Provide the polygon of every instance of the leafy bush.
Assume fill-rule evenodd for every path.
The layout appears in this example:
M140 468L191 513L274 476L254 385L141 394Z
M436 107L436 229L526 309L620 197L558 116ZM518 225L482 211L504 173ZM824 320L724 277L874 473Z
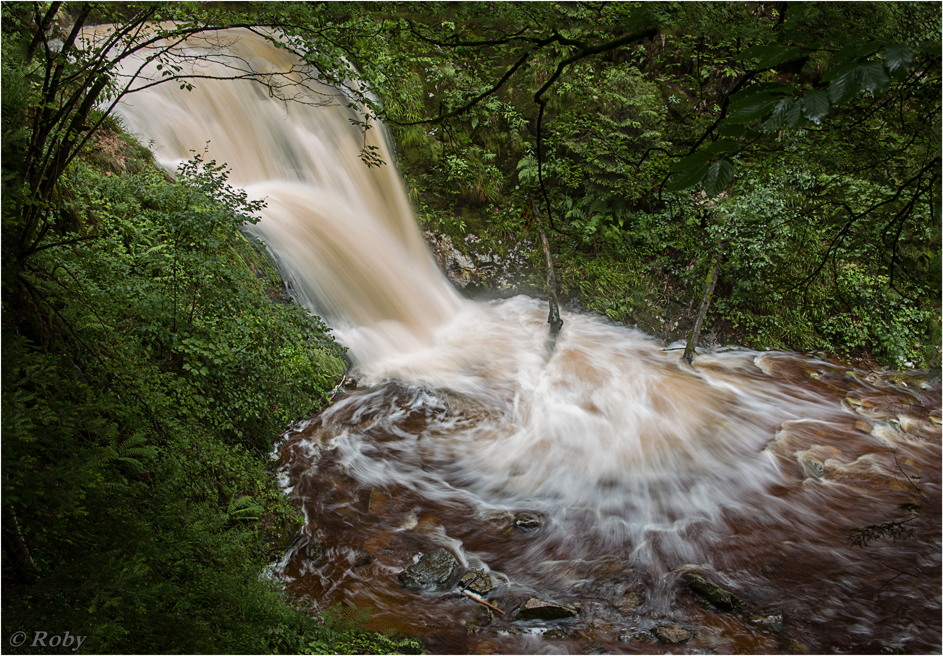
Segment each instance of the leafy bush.
M344 365L322 321L284 299L275 274L238 231L260 206L227 185L225 168L197 157L182 167L175 183L150 166L135 174L115 175L77 159L62 184L79 221L75 230L60 237L61 245L39 250L22 266L18 288L6 290L3 311L3 492L5 532L20 530L27 553L16 553L5 540L5 630L57 627L86 636L94 652L264 653L279 648L268 631L273 627L296 633L319 631L324 641L341 639L284 600L278 583L259 575L297 529L298 517L265 468L274 440L288 423L316 411Z

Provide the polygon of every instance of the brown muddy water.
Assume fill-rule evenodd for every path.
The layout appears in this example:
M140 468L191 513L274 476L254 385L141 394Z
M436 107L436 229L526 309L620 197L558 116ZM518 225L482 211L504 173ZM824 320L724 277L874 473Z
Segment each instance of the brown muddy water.
M641 335L569 315L556 347L545 363L494 358L532 384L499 397L500 384L474 390L389 379L349 393L316 418L291 433L279 452L286 487L306 512L305 535L285 559L282 571L293 593L374 609L368 628L398 630L421 636L432 653L694 653L844 653L937 652L940 638L940 390L923 388L918 377L883 380L832 363L791 354L736 351L700 356L690 370ZM503 583L485 598L506 613L502 617L454 590L403 590L396 574L438 546L450 550L468 570L485 569ZM700 602L681 578L691 571L741 597L747 608L726 614ZM535 349L545 331L545 306L519 297L490 309L532 332ZM582 605L573 619L515 621L515 611L531 597ZM902 520L913 535L903 540L877 539L864 547L852 546L850 529ZM683 644L660 644L651 631L677 623L695 635ZM588 367L587 344L599 349L597 366Z
M231 181L269 203L253 232L274 253L298 300L325 317L350 352L359 386L287 435L278 452L280 479L306 516L303 531L276 570L292 594L371 609L370 630L400 630L421 637L430 653L935 653L941 652L940 385L916 374L876 374L797 354L734 350L702 354L691 366L647 336L588 316L568 313L555 345L548 343L547 305L526 296L479 304L460 298L438 272L422 240L381 130L365 135L389 164L369 169L357 158L366 138L350 120L360 118L342 93L319 85L286 51L273 49L262 37L239 30L183 46L182 53L201 56L200 74L230 74L236 65L301 86L273 90L252 82L199 80L193 93L162 85L131 95L118 111L129 128L154 143L157 159L170 169L208 144L208 155L233 167ZM405 589L398 574L440 547L452 554L459 569L490 573L494 587L482 596L503 615L467 597L456 588ZM699 598L685 580L693 573L735 595L744 605L727 610ZM571 608L563 619L521 619L517 612L533 597ZM133 82L142 85L157 72L144 65ZM880 536L859 532L883 524Z

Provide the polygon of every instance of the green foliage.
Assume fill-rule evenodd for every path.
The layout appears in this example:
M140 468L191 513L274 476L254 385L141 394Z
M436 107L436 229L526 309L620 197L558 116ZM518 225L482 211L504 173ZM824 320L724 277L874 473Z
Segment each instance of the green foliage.
M940 233L936 194L939 180L939 50L940 16L935 7L911 3L816 3L753 6L746 3L687 3L527 6L511 2L493 9L462 3L446 7L397 7L375 49L398 61L400 75L411 83L379 90L403 152L407 178L425 224L458 236L472 229L490 243L519 238L530 228L515 219L534 200L553 220L552 230L566 238L553 244L565 290L583 306L665 336L694 317L691 303L706 274L707 253L721 246L724 256L707 331L719 339L767 348L822 349L846 355L868 352L890 366L935 366L939 361ZM483 153L493 153L493 193L475 196L460 189L465 180L482 189ZM501 104L523 120L484 121L485 108ZM658 35L644 36L654 24Z
M747 46L731 57L742 70L729 69L739 80L723 100L723 107L696 143L697 153L690 154L671 168L676 174L667 189L677 191L689 188L704 180L708 195L715 196L732 182L734 164L727 153L717 149L717 137L739 138L738 148L751 148L764 141L763 137L822 123L828 117L843 119L842 106L866 111L897 104L901 111L897 129L908 131L904 110L928 92L926 85L937 86L940 64L938 16L925 11L922 16L900 3L889 3L880 9L888 14L879 31L869 29L830 31L828 21L835 16L835 9L809 5L778 8L779 17L775 23L758 21L759 32L753 32ZM936 22L935 29L921 29L922 38L899 28L904 24L914 25L914 20L923 25ZM849 23L849 15L864 16L844 5L840 10L843 27ZM727 170L722 182L716 178L721 167Z
M659 333L660 327L659 291L644 270L643 264L639 262L627 262L611 253L598 253L593 256L581 255L565 258L559 271L561 288L564 294L576 295L585 300L585 310L603 315L611 321L621 323L637 323L639 327L651 333Z
M268 630L315 631L319 625L286 603L276 582L258 575L290 538L297 525L296 514L264 468L274 440L287 423L316 411L344 365L322 322L295 304L282 301L279 281L238 230L259 206L226 184L225 168L197 157L181 167L176 183L148 166L137 174L109 175L77 158L61 182L86 231L64 235L70 244L37 251L21 268L21 296L6 295L3 310L3 503L13 506L40 580L32 585L22 582L7 589L3 628L69 625L97 652L267 653L275 648ZM5 553L4 577L12 577L18 564ZM323 634L335 642L343 633Z
M360 628L367 619L367 611L335 604L319 612L311 606L307 607L308 613L318 619L308 623L300 630L290 626L280 625L270 628L269 634L274 653L301 654L425 654L424 644L419 640L394 631L384 633L366 632Z

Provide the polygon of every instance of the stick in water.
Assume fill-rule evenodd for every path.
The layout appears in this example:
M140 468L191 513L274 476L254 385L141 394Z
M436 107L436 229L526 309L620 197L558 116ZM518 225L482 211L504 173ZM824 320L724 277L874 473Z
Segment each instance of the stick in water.
M461 590L465 595L471 599L488 607L504 615L505 612L493 605L479 598L466 590Z

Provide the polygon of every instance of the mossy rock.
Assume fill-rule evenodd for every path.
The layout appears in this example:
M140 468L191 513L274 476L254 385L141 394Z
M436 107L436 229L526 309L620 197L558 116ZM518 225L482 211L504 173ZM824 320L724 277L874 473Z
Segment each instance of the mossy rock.
M707 603L723 611L730 611L744 609L746 606L742 599L718 586L709 582L698 574L689 573L684 575L684 580L687 584L694 592L696 597L703 602Z
M398 578L405 589L417 589L432 588L443 590L450 588L461 574L459 563L453 554L443 548L439 548L431 552L424 554L418 561L399 573Z

